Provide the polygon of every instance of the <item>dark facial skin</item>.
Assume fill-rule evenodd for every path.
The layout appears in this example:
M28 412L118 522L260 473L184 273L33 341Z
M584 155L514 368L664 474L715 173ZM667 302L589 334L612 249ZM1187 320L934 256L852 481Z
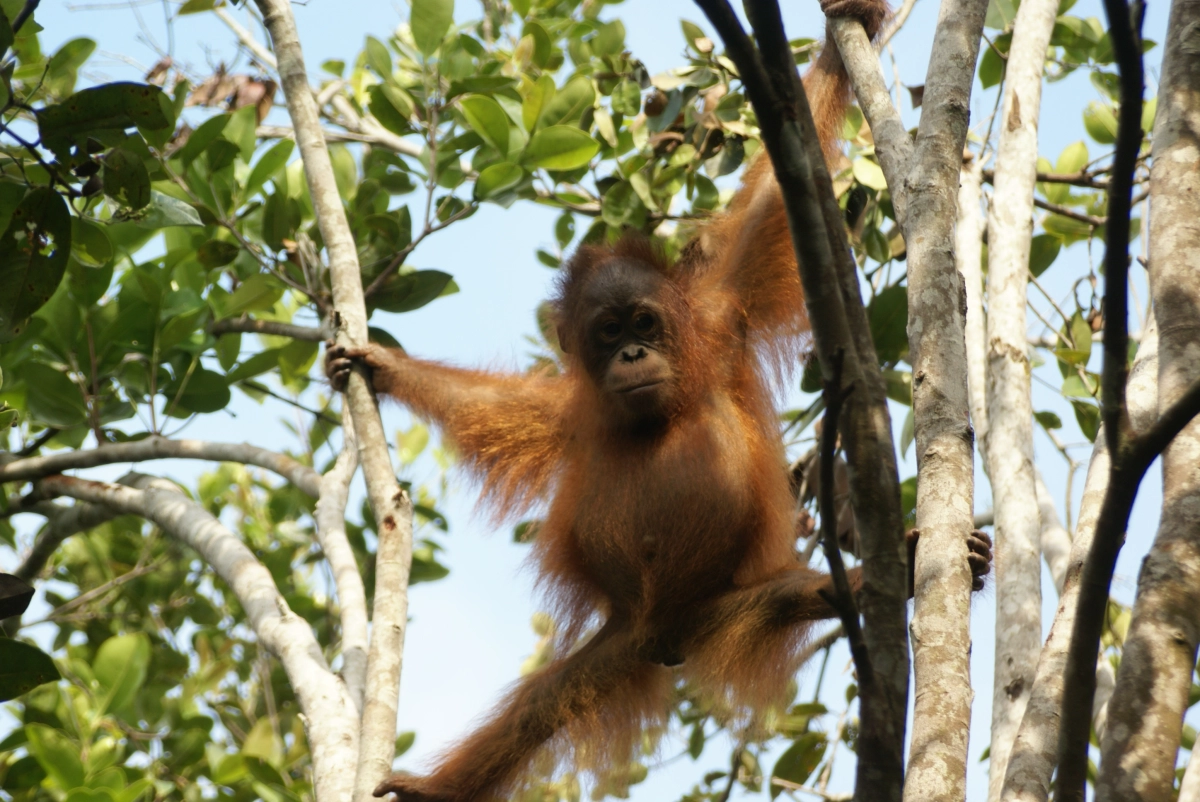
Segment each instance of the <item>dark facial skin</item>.
M571 351L577 351L586 369L596 384L612 401L626 423L642 424L666 418L676 393L675 378L669 356L670 320L662 300L670 290L667 279L657 272L634 261L616 261L602 268L591 280L583 292L580 305L585 311L565 330L560 331L560 341Z

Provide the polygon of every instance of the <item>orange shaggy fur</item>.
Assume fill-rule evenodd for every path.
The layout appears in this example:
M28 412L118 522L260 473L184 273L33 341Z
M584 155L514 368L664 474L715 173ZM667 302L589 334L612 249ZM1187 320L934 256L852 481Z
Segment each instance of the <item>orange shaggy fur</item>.
M508 797L531 771L565 759L578 768L599 771L628 764L646 730L664 726L675 676L668 664L744 721L780 700L794 674L809 621L835 616L823 597L829 578L802 565L795 552L794 511L773 402L773 379L781 365L794 364L809 327L780 191L766 157L752 164L729 211L712 219L673 265L643 239L627 237L614 246L583 247L565 267L555 303L561 330L580 337L584 290L597 272L618 261L662 277L655 299L669 325L663 349L678 381L666 427L652 436L632 434L613 425L605 393L573 347L560 377L506 375L457 369L376 347L346 351L372 368L374 388L438 423L482 485L484 499L498 515L509 516L549 502L534 548L539 576L561 625L558 653L551 663L520 681L481 726L445 754L427 776L397 775L376 792L396 794L402 802L490 802ZM848 85L836 53L829 47L805 79L823 147L830 153L848 101ZM883 15L870 19L874 36Z

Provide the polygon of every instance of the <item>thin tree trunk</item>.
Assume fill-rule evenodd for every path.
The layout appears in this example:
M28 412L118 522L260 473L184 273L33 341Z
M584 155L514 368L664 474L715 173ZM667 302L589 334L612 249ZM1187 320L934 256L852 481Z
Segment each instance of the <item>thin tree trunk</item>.
M1033 465L1031 388L1026 327L1026 298L1037 153L1038 119L1045 55L1058 10L1058 0L1024 0L1018 11L1008 60L992 201L989 217L988 310L988 438L987 461L994 497L997 617L988 800L999 800L1008 759L1032 685L1041 648L1041 595L1038 545L1040 524Z
M1044 802L1048 798L1051 780L1056 763L1065 666L1079 595L1079 578L1094 537L1097 522L1108 485L1111 463L1105 431L1102 426L1096 437L1084 484L1078 519L1056 615L1039 660L1030 697L1014 743L1002 789L1002 802ZM1158 337L1152 317L1146 327L1128 380L1127 403L1134 428L1145 428L1153 420L1157 406ZM1112 668L1103 664L1098 668L1097 703L1108 699L1099 692Z
M356 369L349 378L345 404L355 427L363 471L378 533L376 592L354 798L367 802L374 786L388 775L393 759L403 644L407 617L407 592L412 550L412 504L406 492L397 484L374 394L364 374ZM303 54L289 0L256 0L270 37L320 231L328 257L334 306L339 317L338 336L341 341L359 345L367 343L367 318L357 251L338 190L304 63Z
M919 481L916 504L916 524L921 533L915 560L915 607L910 629L914 664L914 711L911 749L904 797L907 802L955 801L964 798L973 690L970 681L970 614L972 582L966 540L974 521L974 435L970 423L965 332L965 289L955 263L955 223L958 216L957 192L968 125L971 86L987 3L943 3L925 85L926 97L912 160L903 184L907 206L904 229L908 252L908 332L913 370L913 405Z
M1155 543L1142 566L1132 618L1108 715L1097 790L1097 800L1172 800L1174 793L1174 770L1200 636L1200 472L1200 421L1193 420L1163 452L1163 507ZM1200 19L1200 0L1175 0L1170 14L1154 134L1154 159L1151 172L1150 279L1160 340L1159 413L1176 401L1200 373L1200 191L1200 51L1194 45Z

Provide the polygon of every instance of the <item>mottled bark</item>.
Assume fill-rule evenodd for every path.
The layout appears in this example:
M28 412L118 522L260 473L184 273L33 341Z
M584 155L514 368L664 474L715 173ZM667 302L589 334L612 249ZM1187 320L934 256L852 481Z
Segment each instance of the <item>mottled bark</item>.
M1163 452L1163 507L1156 539L1142 566L1135 604L1103 741L1097 797L1101 802L1120 799L1169 800L1173 795L1175 761L1200 637L1200 472L1200 421L1192 421ZM1159 332L1159 413L1176 401L1200 374L1200 191L1200 47L1200 1L1174 0L1169 21L1153 140L1154 158L1151 174L1150 280Z
M412 504L396 480L374 394L362 370L353 372L346 388L346 407L355 428L360 458L379 537L379 568L363 714L355 798L370 801L370 790L390 773L393 757L404 634L407 617L407 591L412 549ZM306 73L303 54L289 0L256 0L270 37L315 213L328 258L338 340L358 346L367 343L367 318L356 247L337 188L318 113Z
M950 802L964 798L971 708L974 695L970 682L970 602L972 579L967 560L966 535L973 529L974 473L973 433L970 422L965 333L965 289L955 261L955 224L959 213L958 188L968 124L972 81L987 3L978 1L942 4L925 85L925 100L911 164L901 184L907 208L904 230L908 253L908 332L913 381L913 404L919 480L916 504L916 526L922 532L915 559L915 604L911 630L914 666L914 713L912 739L904 797L907 801L943 800Z
M1029 697L1041 649L1041 579L1038 547L1040 523L1033 463L1031 384L1026 333L1026 301L1037 153L1038 122L1045 55L1057 14L1058 0L1025 0L1018 9L1007 64L993 192L989 216L987 358L988 445L986 455L993 492L995 516L995 579L997 615L988 800L999 800L1010 751Z
M1039 660L1031 694L1011 753L1002 791L1002 802L1046 802L1056 762L1065 665L1079 596L1079 579L1086 556L1092 545L1101 508L1108 486L1111 464L1105 432L1102 427L1097 435L1086 475L1075 535L1068 560L1056 615ZM1128 381L1127 402L1134 427L1147 427L1155 416L1157 405L1157 334L1152 317L1146 328ZM1104 677L1098 682L1097 703L1108 700L1112 687L1101 697L1099 690L1113 670L1103 663L1097 670Z

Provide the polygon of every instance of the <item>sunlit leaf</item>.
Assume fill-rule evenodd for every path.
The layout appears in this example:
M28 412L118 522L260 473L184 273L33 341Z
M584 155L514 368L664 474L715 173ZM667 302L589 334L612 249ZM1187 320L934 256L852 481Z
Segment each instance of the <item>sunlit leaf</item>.
M530 166L556 170L569 170L586 165L599 150L599 143L580 129L564 125L556 125L539 129L531 138L526 148L523 161Z
M454 0L413 0L410 21L410 26L415 43L424 55L429 56L437 50L453 22L454 8Z

